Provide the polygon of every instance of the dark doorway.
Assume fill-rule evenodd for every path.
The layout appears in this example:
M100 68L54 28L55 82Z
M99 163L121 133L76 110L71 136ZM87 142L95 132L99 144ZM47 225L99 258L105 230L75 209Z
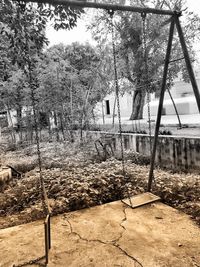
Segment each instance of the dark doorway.
M110 115L110 105L109 100L105 100L106 108L106 115Z

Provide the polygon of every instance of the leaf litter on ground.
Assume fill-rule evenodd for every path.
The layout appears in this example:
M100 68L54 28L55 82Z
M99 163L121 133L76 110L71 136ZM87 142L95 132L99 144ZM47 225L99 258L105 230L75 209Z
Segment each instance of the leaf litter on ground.
M101 162L95 153L93 144L86 144L82 146L76 144L58 143L42 143L41 147L42 163L42 176L44 177L46 189L53 215L75 210L86 208L128 197L128 193L133 196L146 191L149 168L146 156L142 162L142 157L137 155L133 157L133 153L126 153L125 166L126 177L123 176L122 165L121 160L113 157ZM3 228L10 226L35 220L44 217L41 202L41 194L38 187L39 175L37 160L36 148L33 144L33 146L4 154L3 163L11 165L20 171L25 172L21 179L15 178L5 187L4 191L0 193L0 221ZM161 197L163 202L188 214L200 225L200 175L196 174L176 173L169 171L156 168L154 172L155 180L153 184L153 193Z

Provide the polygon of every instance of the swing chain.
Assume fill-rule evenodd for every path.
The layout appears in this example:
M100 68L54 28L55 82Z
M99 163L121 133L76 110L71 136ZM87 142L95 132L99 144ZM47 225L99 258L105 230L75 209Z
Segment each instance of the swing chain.
M35 90L37 87L37 81L33 78L32 74L33 70L33 67L30 56L30 48L27 42L26 44L28 51L28 55L27 59L28 69L29 80L31 89L31 95L32 101L33 115L35 130L36 139L37 151L37 155L40 179L39 184L38 186L41 192L42 203L43 211L44 211L46 215L50 213L49 210L46 198L46 193L44 184L44 180L42 176L42 163L41 158L40 145L38 129L37 115L36 112L37 108L36 107ZM23 13L25 10L25 5L23 4L27 4L23 1L19 0L18 1L19 6Z
M115 89L117 104L118 119L119 127L120 144L121 150L122 169L122 170L124 181L126 185L126 183L127 177L125 169L124 150L123 146L122 129L121 114L120 110L119 91L119 85L117 69L116 52L116 48L114 40L114 26L113 19L114 11L112 10L108 10L108 14L110 15L110 22L111 28L112 42L113 54L114 72L115 85ZM127 188L127 192L129 201L131 206L132 206L131 198L130 196L128 186Z
M33 111L33 115L35 130L36 141L37 151L37 155L39 171L39 186L41 193L42 204L43 210L47 216L47 214L49 214L48 204L46 202L46 194L43 176L42 175L42 164L40 146L39 133L38 128L38 124L36 110L37 110L36 107L35 90L37 87L36 82L32 76L32 66L30 58L29 59L29 75L31 87L31 94Z
M45 188L44 181L42 173L42 165L41 156L40 145L38 129L38 125L36 111L34 106L33 108L34 120L35 126L36 142L37 148L38 162L39 170L40 186L42 202L43 210L47 216L48 212L48 204L46 203L45 194Z
M146 29L146 14L147 13L143 12L141 14L142 19L143 37L143 44L144 54L145 64L146 82L147 102L148 121L149 135L150 152L150 156L152 156L152 136L151 119L150 101L150 87L149 76L148 63L147 46ZM153 176L153 181L155 184L156 186L156 181L154 175Z
M120 109L119 94L119 87L118 78L116 62L116 49L114 39L114 32L113 17L114 11L110 10L108 11L111 18L111 25L112 43L113 52L114 70L115 88L116 94L117 106L118 114L119 130L120 138L121 152L122 160L123 174L125 177L125 171L124 156L123 143L122 136L122 132L121 115Z
M147 46L146 29L146 13L144 12L141 13L142 20L143 38L143 46L145 65L145 74L146 78L145 80L147 96L147 103L148 121L149 135L150 141L150 154L152 154L152 137L151 120L150 102L150 91L149 74L148 63Z
M38 80L33 78L33 67L30 55L30 48L28 44L28 42L26 42L28 53L27 61L28 71L29 80L31 92L32 107L34 124L35 128L35 132L37 149L37 156L39 171L39 181L37 184L37 186L40 191L42 202L43 211L46 215L50 215L50 210L48 204L44 183L44 180L42 174L42 162L41 157L40 144L38 126L38 121L36 111L37 111L35 95L35 90L37 89L38 85ZM43 263L39 261L46 259L47 259L46 253L45 256L39 257L23 263L16 265L14 263L13 267L21 267L31 265L35 265L43 267L47 266L47 263ZM18 0L18 3L21 10L23 13L25 11L26 3L23 1ZM18 10L19 12L19 16L20 14L20 10Z
M22 267L30 265L34 265L32 264L37 265L43 267L47 266L46 265L45 263L41 263L40 261L45 259L45 256L41 256L43 257L39 257L33 260L28 261L24 263L16 265L14 263L13 267Z

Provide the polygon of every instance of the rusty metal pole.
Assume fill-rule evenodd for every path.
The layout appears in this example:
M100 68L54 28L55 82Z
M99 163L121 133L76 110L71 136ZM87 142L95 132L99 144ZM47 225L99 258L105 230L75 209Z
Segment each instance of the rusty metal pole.
M125 5L116 4L102 3L91 2L87 1L73 0L24 0L24 2L30 2L43 3L55 5L60 5L74 7L90 8L103 9L116 11L117 10L134 12L143 13L157 14L164 15L168 15L172 16L174 13L173 11L169 10L158 9L145 7L140 7Z
M153 174L155 162L156 150L157 146L159 129L160 125L161 118L163 105L164 96L166 85L167 76L168 72L168 69L170 58L172 43L174 31L174 27L175 23L174 16L172 16L172 19L170 27L169 36L166 54L164 67L162 83L159 103L157 117L156 123L154 136L153 147L151 158L150 169L149 173L148 186L147 190L148 190L149 193L151 190L152 183L153 179Z
M197 103L198 108L200 114L200 95L197 84L194 73L191 62L188 51L185 41L185 40L182 29L179 19L179 15L177 15L176 17L175 15L175 20L176 26L178 33L180 41L184 56L186 64L186 65L190 79L193 89L194 93Z

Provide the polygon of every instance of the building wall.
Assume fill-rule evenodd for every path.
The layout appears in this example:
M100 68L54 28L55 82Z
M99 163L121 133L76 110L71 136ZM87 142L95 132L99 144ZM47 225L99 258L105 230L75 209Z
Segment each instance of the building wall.
M179 115L188 114L194 114L199 113L192 87L190 83L185 83L179 76L175 81L174 86L170 90L172 96L176 105ZM103 122L103 115L106 124L106 121L110 122L113 115L113 111L115 99L115 95L116 94L112 93L106 96L102 102L98 104L96 109L96 113L100 119L100 122ZM120 96L120 104L121 116L127 119L130 117L132 110L132 102L133 92L131 93L126 93L122 96ZM175 110L169 95L166 90L165 94L163 106L163 115L176 115ZM150 97L151 100L149 104L152 117L157 115L158 104L159 100L156 98L154 92ZM200 71L195 71L195 75L198 87L200 89ZM148 117L148 111L147 113L148 107L146 103L143 112L143 116L146 120ZM106 101L108 101L110 108L110 114L107 114ZM117 115L117 106L114 113Z
M180 79L180 77L175 80L174 86L170 89L170 91L172 96L174 100L176 107L178 111L179 115L190 114L195 114L199 113L198 108L191 83L186 83ZM166 90L165 94L163 106L163 115L175 115L176 113L168 92ZM149 105L150 105L150 109L151 113L152 116L156 116L158 107L159 99L155 97L155 94L152 94L151 97L152 100ZM198 88L200 88L200 71L195 73ZM144 118L148 118L148 114L147 109L148 109L147 104L144 107Z
M105 123L108 122L110 122L113 116L113 111L117 120L118 109L117 104L114 93L110 93L112 94L107 95L102 102L97 104L95 111L95 113L101 123L103 120L103 115L104 117ZM119 100L120 104L120 113L122 117L129 118L131 114L132 108L132 101L133 93L129 93L125 92L123 96L120 96ZM110 114L108 114L107 109L107 103L109 103L110 110ZM114 102L115 104L115 113L114 110Z

